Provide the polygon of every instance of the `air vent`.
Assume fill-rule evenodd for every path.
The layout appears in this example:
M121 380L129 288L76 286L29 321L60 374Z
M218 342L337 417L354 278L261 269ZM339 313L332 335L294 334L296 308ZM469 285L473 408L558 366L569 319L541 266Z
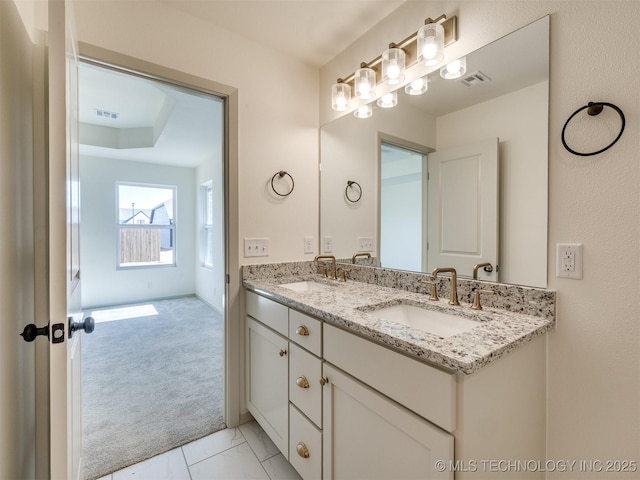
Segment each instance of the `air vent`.
M491 81L491 79L480 71L476 71L456 81L461 83L467 87L474 87Z
M117 119L120 115L119 113L107 111L106 110L96 109L96 115L100 117L106 118Z

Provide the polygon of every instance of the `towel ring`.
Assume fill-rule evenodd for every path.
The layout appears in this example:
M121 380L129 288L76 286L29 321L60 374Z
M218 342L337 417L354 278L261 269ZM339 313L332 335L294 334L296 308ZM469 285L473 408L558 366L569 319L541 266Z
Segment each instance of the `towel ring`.
M359 183L354 181L348 180L347 185L345 189L345 196L348 201L352 203L356 203L361 199L362 193L362 189ZM356 187L353 186L355 185L357 186L357 198L353 199L349 194L350 188L356 188Z
M289 195L293 192L295 186L294 181L292 177L288 172L284 171L280 171L275 173L271 179L271 187L274 192L277 195L281 197L285 197ZM279 193L276 189L274 185L274 181L279 175L279 178L283 178L286 174L291 180L291 186L290 190L286 193Z
M610 148L620 139L625 127L625 117L621 109L617 106L611 103L603 102L589 102L588 104L575 111L568 119L564 125L561 138L564 147L570 152L579 156L592 156L604 152ZM602 112L605 105L613 109L619 114L621 121L621 127L619 132L615 139L607 146L597 151L585 153L576 151L569 147L565 139L565 131L570 121L580 112L586 108L589 116L596 116Z

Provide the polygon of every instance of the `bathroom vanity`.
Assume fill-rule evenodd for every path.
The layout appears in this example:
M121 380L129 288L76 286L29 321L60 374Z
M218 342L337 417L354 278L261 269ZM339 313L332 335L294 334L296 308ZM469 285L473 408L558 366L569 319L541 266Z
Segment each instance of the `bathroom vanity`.
M449 306L446 298L430 302L425 293L381 285L398 273L380 269L354 268L352 274L362 280L374 270L377 282L327 280L316 274L311 261L270 268L266 266L244 268L246 319L246 394L248 410L303 478L346 479L435 478L542 478L545 473L514 471L514 464L545 460L545 332L554 326L554 292L510 286L519 312L492 307L472 311L465 288L476 288L481 282L461 283L461 307ZM460 331L443 331L387 315L387 311L405 310L406 305L431 315L431 311L472 321ZM407 278L404 271L397 283L419 284L419 276ZM503 291L493 303L514 306ZM447 278L437 285L445 292Z

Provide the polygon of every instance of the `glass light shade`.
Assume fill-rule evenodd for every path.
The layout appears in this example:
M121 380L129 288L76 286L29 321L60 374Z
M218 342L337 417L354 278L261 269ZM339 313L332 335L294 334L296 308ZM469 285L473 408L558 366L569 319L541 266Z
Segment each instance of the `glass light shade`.
M351 100L351 88L348 84L344 83L337 83L332 86L332 93L331 97L332 105L332 109L336 111L345 111L349 108Z
M442 78L447 79L456 79L462 77L466 72L466 57L463 57L448 64L440 69L440 74Z
M397 96L397 91L392 91L380 97L377 101L377 105L383 108L391 108L397 105L398 101Z
M417 79L413 81L405 86L405 92L409 95L420 95L424 93L428 90L428 81L426 76Z
M417 38L418 50L418 62L428 66L436 65L442 62L444 58L444 28L439 23L432 23L423 26L419 29Z
M373 112L372 106L371 104L367 104L356 109L353 113L356 118L368 118L372 116Z
M392 48L385 51L382 55L382 71L383 81L390 85L398 84L404 80L405 76L405 72L406 56L404 50L397 48Z
M375 97L376 74L374 70L370 68L361 68L356 71L354 83L355 87L355 96L363 100L367 100Z

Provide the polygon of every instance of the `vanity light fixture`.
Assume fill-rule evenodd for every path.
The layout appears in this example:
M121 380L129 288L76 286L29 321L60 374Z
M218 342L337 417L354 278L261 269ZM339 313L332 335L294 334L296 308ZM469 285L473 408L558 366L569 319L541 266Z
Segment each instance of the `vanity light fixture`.
M372 105L371 104L367 104L360 107L356 109L353 113L356 118L361 118L359 119L367 118L371 117L373 113Z
M444 58L444 28L438 23L429 23L420 28L417 34L418 54L418 62L426 66L431 66L436 65L442 62Z
M397 105L398 101L397 95L397 91L392 91L381 96L377 101L377 105L382 108L391 108Z
M417 79L413 81L405 86L405 92L409 95L420 95L424 93L428 90L428 80L426 76Z
M372 68L364 67L357 70L355 74L355 94L357 98L364 100L368 100L375 97L376 73Z
M406 68L418 63L429 66L439 64L444 58L444 48L457 40L457 16L448 17L444 14L435 19L427 18L422 28L399 43L389 43L389 49L368 63L362 62L359 69L345 78L339 78L332 88L332 108L337 111L345 111L350 108L349 103L346 99L351 98L351 94L359 100L369 100L376 97L376 86L383 81L389 85L400 84L404 81ZM424 93L427 87L412 88L412 94ZM360 118L368 118L372 114L364 115L353 113ZM347 95L346 85L350 87L349 95Z
M405 73L406 53L401 49L395 47L395 44L391 44L389 49L382 54L382 73L383 81L390 85L395 85L404 81Z
M463 76L466 72L466 56L461 58L453 61L440 69L440 76L445 79L457 79Z
M348 84L339 82L332 86L332 106L333 110L341 112L342 111L346 111L350 107L351 99L351 88Z

